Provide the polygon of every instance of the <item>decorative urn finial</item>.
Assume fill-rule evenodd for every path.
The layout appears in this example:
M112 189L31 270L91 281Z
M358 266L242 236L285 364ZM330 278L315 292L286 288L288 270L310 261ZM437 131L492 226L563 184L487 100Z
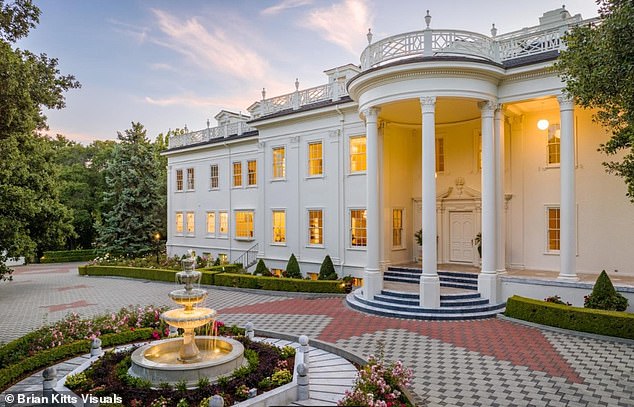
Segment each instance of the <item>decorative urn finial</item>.
M425 17L424 18L426 24L426 28L429 29L430 27L431 18L432 18L429 12L429 10L427 10L427 13Z
M372 32L371 31L371 27L370 29L369 27L368 32L366 35L368 43L369 44L371 44L373 36Z
M496 29L494 22L492 25L491 31L490 29L491 35L492 37L496 37L498 29L497 31L497 27Z
M298 78L296 78L295 85L296 91L298 91L299 87L299 82Z
M262 88L262 93L261 91L262 99L263 100L264 100L266 95L266 92L265 88Z

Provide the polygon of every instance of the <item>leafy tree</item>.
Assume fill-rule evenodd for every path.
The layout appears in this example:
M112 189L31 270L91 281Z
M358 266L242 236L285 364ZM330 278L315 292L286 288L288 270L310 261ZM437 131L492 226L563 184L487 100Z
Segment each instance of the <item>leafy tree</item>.
M634 204L634 46L634 3L630 0L598 0L601 24L577 26L566 36L567 50L562 52L556 66L566 84L565 91L574 97L575 102L585 108L597 109L594 119L611 131L612 137L598 149L614 160L604 163L607 172L624 178L627 188L627 195Z
M268 268L266 266L263 260L264 259L259 259L254 274L258 275L258 274L269 277L273 275L272 274Z
M80 86L73 76L62 76L57 67L58 61L44 54L38 55L14 47L15 41L28 35L29 30L39 22L40 10L29 0L19 0L9 3L0 0L0 158L0 249L0 280L9 279L11 271L4 265L5 259L23 256L29 258L49 248L58 246L68 236L73 234L70 211L59 202L59 191L57 179L58 169L54 161L54 152L48 140L37 132L46 128L46 118L42 112L43 108L60 109L65 106L64 91Z
M98 241L101 247L109 252L120 253L130 257L146 254L152 250L152 239L160 224L157 207L160 203L158 192L159 188L158 166L154 159L153 149L146 137L146 131L140 123L132 123L132 128L118 134L119 142L115 147L111 158L108 162L105 172L107 189L104 193L104 206L109 209L103 215L103 223L98 227L99 233Z
M326 255L321 265L319 274L318 276L318 280L337 280L338 276L335 269L331 259L329 255Z
M284 277L301 279L302 277L299 264L294 254L291 254L291 255L287 264L286 269L283 274Z
M584 307L589 308L605 310L625 311L629 302L624 296L617 292L605 270L603 270L596 281L591 294L585 297L584 303Z

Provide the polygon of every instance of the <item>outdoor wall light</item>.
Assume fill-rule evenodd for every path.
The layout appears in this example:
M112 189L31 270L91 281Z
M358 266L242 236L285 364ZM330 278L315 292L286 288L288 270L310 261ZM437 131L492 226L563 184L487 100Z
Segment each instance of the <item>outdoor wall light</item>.
M539 130L544 130L548 129L549 125L549 121L545 119L541 119L537 121L537 126Z

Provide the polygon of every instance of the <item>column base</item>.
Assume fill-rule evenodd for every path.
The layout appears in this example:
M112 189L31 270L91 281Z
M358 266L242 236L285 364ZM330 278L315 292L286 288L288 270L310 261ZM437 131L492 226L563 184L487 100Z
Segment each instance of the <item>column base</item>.
M426 276L424 273L420 278L420 306L426 308L440 308L440 281L438 275L434 275Z
M478 293L480 293L481 297L489 300L491 304L497 304L500 298L499 291L499 281L497 273L481 273L478 277Z
M380 293L383 288L383 283L382 274L380 270L374 269L367 269L367 267L364 271L364 277L363 298L367 300L373 300L374 296Z
M557 278L558 282L559 281L576 282L579 281L579 277L575 274L559 274L559 275Z

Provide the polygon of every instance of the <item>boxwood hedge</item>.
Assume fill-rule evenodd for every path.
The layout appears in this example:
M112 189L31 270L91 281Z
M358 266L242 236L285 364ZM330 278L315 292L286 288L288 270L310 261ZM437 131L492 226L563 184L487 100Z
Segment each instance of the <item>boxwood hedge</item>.
M81 250L55 251L45 251L40 259L40 263L61 263L66 262L89 261L94 259L97 255L95 249L83 249Z
M512 296L507 301L505 315L510 317L540 324L573 330L623 338L634 339L634 314L625 312L609 311L575 307L516 296Z

